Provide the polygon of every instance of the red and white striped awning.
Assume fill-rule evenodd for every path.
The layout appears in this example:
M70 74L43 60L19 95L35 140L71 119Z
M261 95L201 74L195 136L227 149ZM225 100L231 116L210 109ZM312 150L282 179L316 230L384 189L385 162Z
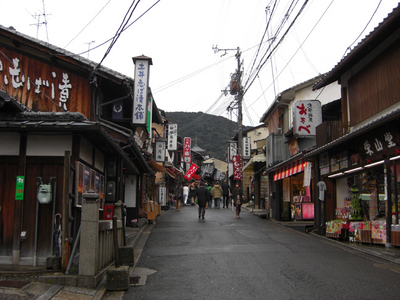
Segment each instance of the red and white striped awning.
M273 181L277 181L296 174L303 171L304 169L305 161L302 159L300 159L285 166L275 171L275 173L273 177Z

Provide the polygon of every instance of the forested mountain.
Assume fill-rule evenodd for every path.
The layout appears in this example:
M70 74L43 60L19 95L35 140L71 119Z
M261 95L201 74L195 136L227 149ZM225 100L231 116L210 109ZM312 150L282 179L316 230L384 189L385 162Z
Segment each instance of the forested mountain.
M192 141L192 147L196 145L207 151L203 154L224 161L226 160L228 145L228 141L232 139L237 132L237 122L234 122L224 117L207 114L200 112L195 113L191 112L166 112L167 119L173 124L178 124L178 136L182 137L182 142L184 137L191 137ZM250 127L244 127L243 130L244 130Z

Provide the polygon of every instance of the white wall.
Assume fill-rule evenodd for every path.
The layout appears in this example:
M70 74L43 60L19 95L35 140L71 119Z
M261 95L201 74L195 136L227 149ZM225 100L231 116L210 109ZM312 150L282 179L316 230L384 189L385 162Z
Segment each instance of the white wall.
M19 155L20 141L20 136L18 133L10 132L1 132L0 135L0 155L4 155L17 156Z
M137 188L136 186L137 180L137 176L135 175L126 175L125 178L125 203L127 207L132 208L136 207L136 192Z
M72 135L39 135L31 134L27 136L27 156L64 156L65 151L72 151Z
M79 157L90 164L94 163L93 162L93 148L90 142L83 138L81 138L80 149Z

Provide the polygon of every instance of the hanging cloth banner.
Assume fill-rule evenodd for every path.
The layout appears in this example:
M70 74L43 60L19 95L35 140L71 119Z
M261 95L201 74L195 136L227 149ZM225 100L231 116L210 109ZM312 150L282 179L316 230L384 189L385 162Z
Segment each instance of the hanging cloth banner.
M190 180L195 173L198 169L200 167L196 166L198 165L192 164L184 176L185 179Z
M305 163L303 159L300 159L300 160L293 162L275 171L275 173L273 177L273 181L277 181L296 174L302 172L304 169L304 163Z
M232 157L233 171L233 180L240 180L242 179L241 166L241 156L239 155L235 155Z

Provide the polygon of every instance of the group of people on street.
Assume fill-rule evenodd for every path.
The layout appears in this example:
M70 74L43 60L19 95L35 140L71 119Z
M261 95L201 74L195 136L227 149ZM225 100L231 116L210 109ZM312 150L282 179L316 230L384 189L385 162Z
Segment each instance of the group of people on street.
M193 179L189 184L185 184L179 183L175 188L175 198L177 202L176 208L179 212L182 200L184 205L198 205L198 219L205 219L205 212L207 208L212 208L213 200L214 200L214 209L220 209L220 202L222 201L223 208L229 208L230 199L232 199L232 205L236 207L236 218L240 218L241 207L244 202L244 194L238 183L235 184L235 188L232 190L225 180L221 186L218 181L212 187L202 181L199 187Z

